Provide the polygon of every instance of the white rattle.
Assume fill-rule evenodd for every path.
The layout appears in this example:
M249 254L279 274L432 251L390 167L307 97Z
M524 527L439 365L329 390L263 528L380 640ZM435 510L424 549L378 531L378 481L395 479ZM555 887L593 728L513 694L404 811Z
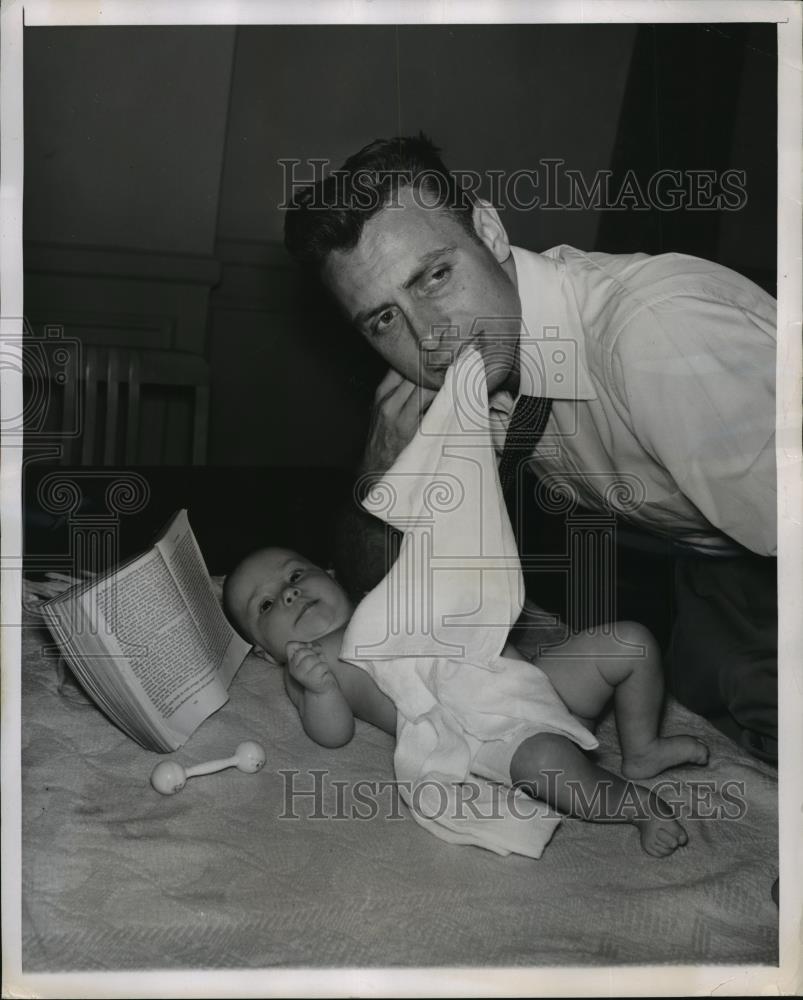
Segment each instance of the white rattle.
M176 761L163 761L154 768L150 780L154 789L164 795L170 795L182 790L188 778L213 773L234 766L240 771L248 773L256 773L262 768L266 760L266 753L262 746L254 741L244 741L238 745L234 755L229 758L211 761L193 766L186 769Z

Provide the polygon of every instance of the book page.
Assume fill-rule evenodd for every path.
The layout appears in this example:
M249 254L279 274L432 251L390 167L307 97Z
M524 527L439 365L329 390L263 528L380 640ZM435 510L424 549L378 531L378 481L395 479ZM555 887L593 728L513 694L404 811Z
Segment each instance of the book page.
M109 648L117 647L123 668L127 667L151 705L172 730L184 739L210 714L227 701L224 685L218 681L218 658L188 612L186 605L159 551L155 549L151 555L102 582L99 586L83 595L82 604Z
M227 620L213 589L204 560L189 523L186 510L178 513L157 545L208 650L208 654L219 664L219 679L226 688L252 646L236 633Z
M127 683L128 668L121 671L115 662L113 669L107 669L110 660L124 660L114 636L104 635L104 642L99 638L96 613L92 623L77 594L74 601L43 605L42 610L51 632L58 642L62 655L85 690L105 714L120 728L135 740L150 748L171 749L174 744L171 736L168 740L163 729L154 718L152 707L148 716L143 709L144 698L139 683L133 678Z

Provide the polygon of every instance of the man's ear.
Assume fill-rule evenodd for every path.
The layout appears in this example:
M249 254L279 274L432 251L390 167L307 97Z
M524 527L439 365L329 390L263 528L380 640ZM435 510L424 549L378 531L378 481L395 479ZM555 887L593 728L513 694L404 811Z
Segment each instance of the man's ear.
M493 254L500 264L510 256L510 243L505 229L495 208L488 202L478 198L473 209L472 219L475 231L477 235Z
M254 655L264 660L273 665L279 665L278 661L270 654L260 646L254 645L251 650Z

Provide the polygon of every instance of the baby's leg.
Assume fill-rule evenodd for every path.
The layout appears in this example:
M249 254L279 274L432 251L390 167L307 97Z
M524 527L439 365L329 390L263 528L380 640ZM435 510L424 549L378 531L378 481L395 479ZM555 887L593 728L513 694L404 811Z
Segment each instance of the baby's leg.
M536 660L537 666L545 672L563 701L571 711L585 719L596 718L613 694L616 717L623 757L622 772L627 778L645 778L682 763L705 764L708 759L708 748L700 741L689 735L660 738L658 734L664 694L664 683L657 644L647 628L632 622L617 622L614 628L615 635L582 633Z
M674 818L670 806L651 791L630 781L625 781L595 764L568 738L556 734L542 733L527 738L518 747L512 759L510 770L514 785L543 800L561 812L592 822L629 822L638 828L643 849L652 856L665 857L689 841L683 827Z

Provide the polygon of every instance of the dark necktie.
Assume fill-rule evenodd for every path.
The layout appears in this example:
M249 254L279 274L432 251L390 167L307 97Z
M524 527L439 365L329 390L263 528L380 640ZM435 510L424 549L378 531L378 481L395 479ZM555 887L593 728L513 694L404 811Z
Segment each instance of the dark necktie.
M514 532L518 536L516 509L517 505L517 484L520 480L519 469L532 455L544 432L551 411L552 399L530 396L521 396L516 403L512 413L499 466L499 475L504 497Z

